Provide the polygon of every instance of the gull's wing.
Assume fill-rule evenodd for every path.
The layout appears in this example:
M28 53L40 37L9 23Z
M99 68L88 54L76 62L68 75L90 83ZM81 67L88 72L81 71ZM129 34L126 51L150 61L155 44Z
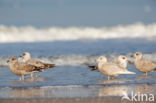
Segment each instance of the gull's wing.
M41 71L41 68L36 67L36 66L24 63L17 63L16 62L15 67L17 67L17 70L23 70L27 72L37 71Z
M27 63L35 66L43 69L51 68L55 67L55 64L53 64L43 63L43 62L31 59L31 61L30 59Z

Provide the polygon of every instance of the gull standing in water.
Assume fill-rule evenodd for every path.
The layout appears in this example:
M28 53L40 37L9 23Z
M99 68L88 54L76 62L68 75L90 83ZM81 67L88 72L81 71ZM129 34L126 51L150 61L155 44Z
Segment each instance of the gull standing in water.
M123 68L124 69L126 69L127 65L127 62L124 61L128 61L126 56L122 55L120 55L116 60L111 63L113 63L117 64ZM98 66L89 66L87 67L91 68L92 72L94 70L98 70Z
M133 55L131 56L134 57L135 57L135 62L134 62L136 69L140 71L141 72L145 73L146 77L148 73L153 71L156 70L156 63L154 63L151 61L147 61L142 58L142 56L143 56L141 52L137 52Z
M22 76L20 78L20 80L24 80L24 76L29 75L27 74L31 74L42 71L42 68L37 67L33 65L31 65L24 63L18 62L18 59L15 57L10 57L8 61L6 61L10 64L9 65L11 72L18 76Z
M40 72L44 71L46 69L55 67L55 64L51 64L45 63L42 62L37 60L31 59L31 57L30 53L26 52L25 52L21 55L23 56L19 56L23 58L23 62L28 64L33 65L37 67L42 68L42 71L38 71ZM31 77L33 77L33 74L31 74Z
M108 76L108 81L110 76L111 77L113 77L111 78L118 76L122 74L136 74L136 73L128 71L127 69L122 67L119 65L115 63L109 62L107 62L107 58L105 56L101 56L97 59L98 65L98 70L103 74L107 76ZM119 62L121 62L122 63L127 62L126 58L125 60Z

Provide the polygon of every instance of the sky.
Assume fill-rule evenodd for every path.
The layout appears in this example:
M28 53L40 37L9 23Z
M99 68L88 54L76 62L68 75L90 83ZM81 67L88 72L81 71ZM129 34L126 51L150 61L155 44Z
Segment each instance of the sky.
M1 25L14 26L26 26L45 27L56 26L60 27L79 26L95 27L112 26L122 24L132 24L137 22L141 22L145 24L149 24L154 23L156 22L156 1L154 0L0 0L0 23Z

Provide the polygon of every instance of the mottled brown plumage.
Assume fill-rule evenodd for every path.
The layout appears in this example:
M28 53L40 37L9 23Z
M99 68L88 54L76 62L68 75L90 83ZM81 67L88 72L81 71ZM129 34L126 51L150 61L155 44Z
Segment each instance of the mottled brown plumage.
M22 54L23 60L23 62L28 64L32 65L45 69L51 68L55 67L55 64L51 64L45 63L42 62L37 60L31 59L31 57L30 53L26 52Z
M35 66L24 63L18 62L17 58L15 57L10 57L8 61L10 63L9 66L12 73L14 73L14 74L22 77L23 80L25 78L23 77L29 74L35 73L41 71L41 68L39 68Z
M135 63L134 63L136 67L136 69L140 71L141 72L145 73L146 76L147 74L147 73L151 72L155 70L156 70L156 64L151 61L144 60L142 57L142 53L141 52L137 52L133 55L136 59L135 58Z

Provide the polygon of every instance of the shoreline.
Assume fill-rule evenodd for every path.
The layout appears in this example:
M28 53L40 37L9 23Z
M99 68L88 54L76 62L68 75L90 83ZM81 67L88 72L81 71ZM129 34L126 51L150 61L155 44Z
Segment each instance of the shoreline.
M27 99L36 100L35 98L45 99L46 98L56 99L59 98L94 98L111 97L122 97L124 94L131 95L131 92L143 94L151 94L155 96L156 96L156 92L155 94L156 88L156 84L150 84L146 83L148 84L129 84L109 85L101 84L97 85L79 86L52 86L34 87L12 87L0 88L0 99L3 100L14 100L18 99L22 100Z
M110 97L100 97L84 98L41 98L25 99L0 99L1 103L145 103L144 101L140 102L142 101L138 102L140 101L134 101L122 100L121 102L121 97L117 97L114 96ZM148 103L154 103L156 100L156 95L154 101Z

